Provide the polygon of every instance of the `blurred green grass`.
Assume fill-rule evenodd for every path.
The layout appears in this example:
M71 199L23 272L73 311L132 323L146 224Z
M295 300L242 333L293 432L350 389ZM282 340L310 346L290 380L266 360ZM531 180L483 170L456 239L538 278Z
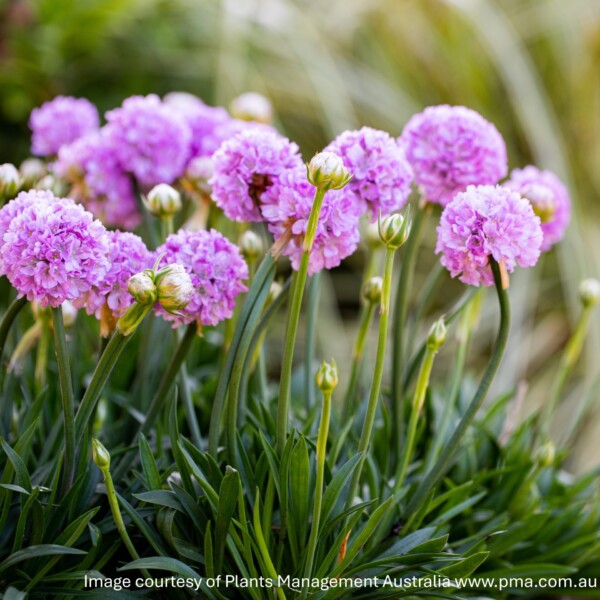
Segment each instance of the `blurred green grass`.
M0 162L22 160L28 149L27 117L32 108L60 93L90 97L104 112L130 94L182 90L194 92L209 102L226 104L237 94L248 89L263 92L273 100L280 125L310 156L343 129L366 124L398 134L410 114L431 103L467 104L494 122L507 140L512 167L532 162L556 172L569 184L575 204L574 218L566 241L535 270L516 275L511 291L515 316L510 349L497 382L498 391L527 378L530 388L522 412L527 414L544 402L558 354L578 313L577 286L582 277L600 276L600 0L328 0L47 0L4 0L0 5ZM599 463L600 407L594 385L600 348L600 323L597 319L556 430L563 434L583 397L589 396L596 408L577 437L575 461L579 468ZM344 342L332 345L333 334L321 339L325 356L343 351ZM484 314L482 329L492 330L493 314ZM335 303L328 302L330 322L334 322ZM425 269L417 279L417 287L426 275Z

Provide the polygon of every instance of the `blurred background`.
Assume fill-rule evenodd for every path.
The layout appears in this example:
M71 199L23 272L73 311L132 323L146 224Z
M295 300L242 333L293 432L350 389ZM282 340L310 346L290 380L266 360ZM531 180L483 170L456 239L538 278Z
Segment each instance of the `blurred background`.
M408 117L428 104L467 104L495 123L507 142L511 168L531 163L555 171L569 186L575 206L572 225L565 241L534 270L517 273L511 287L514 317L509 350L496 383L496 393L527 382L528 390L516 410L521 418L543 407L561 351L580 311L576 291L581 278L600 275L600 0L327 0L0 0L0 162L19 162L29 154L27 119L32 108L59 94L89 97L102 112L119 104L127 95L178 90L196 93L209 104L226 104L239 93L250 90L264 93L273 101L279 128L298 143L307 158L344 129L368 125L399 134ZM555 425L556 439L573 446L572 466L579 470L600 464L600 359L600 321L596 317L587 346ZM346 268L323 291L323 323L320 355L343 357L350 347L356 312L339 310L355 304L359 280ZM496 306L489 301L481 319L481 334L472 349L472 363L487 349L495 321ZM433 261L434 222L422 250L422 270L416 278L415 289L420 288ZM445 282L449 294L456 294L457 285ZM448 307L443 293L436 312Z

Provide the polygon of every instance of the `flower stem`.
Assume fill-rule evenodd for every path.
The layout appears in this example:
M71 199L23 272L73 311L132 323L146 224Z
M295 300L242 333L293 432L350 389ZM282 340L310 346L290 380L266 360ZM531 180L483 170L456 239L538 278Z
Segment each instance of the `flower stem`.
M391 410L393 419L392 424L395 428L397 444L396 451L398 458L401 454L403 443L403 413L402 409L403 393L403 375L405 371L404 359L404 335L408 310L409 294L411 290L417 252L420 240L423 223L430 208L426 206L417 208L403 257L402 266L397 288L393 326L392 371L392 395Z
M191 323L187 327L184 334L161 379L158 387L154 395L146 412L146 417L143 423L139 426L138 434L148 434L163 406L166 398L170 391L190 349L193 341L195 339L197 328L195 323Z
M404 449L398 464L393 492L395 494L402 488L414 449L418 422L421 413L427 390L434 360L437 350L427 346L417 381L415 392L413 399L411 412Z
M326 191L317 187L307 226L300 265L296 274L292 290L292 296L288 314L283 353L277 415L277 450L280 456L284 449L287 435L288 415L291 391L291 384L294 350L303 295L307 277L310 254L316 233L320 211Z
M347 500L347 507L351 505L358 489L360 478L370 441L376 413L384 367L390 307L391 287L395 249L386 248L380 315L378 342L374 371L366 413L358 448L361 458L353 474Z
M121 514L117 495L109 467L105 468L101 468L106 488L108 502L118 531L129 553L133 560L139 560L140 557L135 548L128 533ZM140 572L146 577L151 577L147 570L144 569Z
M363 305L361 312L360 321L357 335L354 346L350 378L347 390L345 395L343 408L342 421L344 424L352 416L357 392L358 378L368 332L372 321L375 310L375 304L370 302Z
M21 297L13 301L9 306L0 324L0 361L2 360L4 349L11 326L21 310L27 303L27 297Z
M125 336L117 329L113 334L108 343L93 373L92 378L79 406L75 417L76 443L80 443L98 401L106 383L122 352L132 335Z
M541 431L545 436L549 436L552 420L569 377L575 364L580 356L583 345L589 326L593 306L584 306L577 323L574 331L566 346L557 372L555 378L547 407L543 413L541 425Z
M490 262L498 298L500 313L500 320L497 338L487 368L471 402L449 441L443 449L441 454L433 467L421 482L416 491L412 496L406 510L409 520L406 526L408 528L415 516L416 512L431 491L445 475L450 467L464 435L476 415L484 400L501 361L507 342L510 326L510 306L507 292L503 287L499 264L490 256Z
M308 286L306 329L304 386L307 403L307 413L315 405L315 395L314 376L312 369L314 362L315 347L316 327L321 281L321 273L317 273L310 278Z
M65 495L72 485L75 467L75 417L73 391L69 361L64 328L62 309L60 306L52 310L53 317L55 350L57 362L62 402L65 439L64 466L61 484L61 498Z
M323 392L323 403L316 448L316 461L317 461L312 524L306 554L305 577L311 578L318 540L323 492L326 450L331 412L331 401L332 391ZM305 587L302 597L305 598L308 592L308 587Z

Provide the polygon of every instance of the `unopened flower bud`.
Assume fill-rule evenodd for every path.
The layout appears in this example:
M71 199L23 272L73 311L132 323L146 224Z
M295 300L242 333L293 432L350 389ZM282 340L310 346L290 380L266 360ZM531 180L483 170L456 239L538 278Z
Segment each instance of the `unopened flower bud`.
M128 281L128 290L138 304L143 305L150 305L155 303L158 295L156 286L151 271L143 271L130 277Z
M579 295L582 303L585 308L591 307L597 304L600 300L600 281L594 278L589 278L582 281L579 287Z
M103 471L109 469L111 457L108 451L98 439L92 437L92 441L93 459L95 464Z
M205 194L210 195L212 191L212 186L209 182L214 174L214 168L212 158L207 156L200 156L191 160L187 165L183 180L185 186L189 188L198 190Z
M59 180L51 174L47 174L38 181L35 185L35 189L42 190L46 190L50 191L57 196L62 196L65 191L65 185Z
M369 304L379 304L381 300L382 293L383 287L383 279L378 276L374 276L367 280L363 286L362 291L362 296L365 302Z
M233 117L238 119L268 124L272 123L273 112L272 105L269 99L263 95L255 92L248 92L240 95L233 100L230 105L230 111Z
M319 389L324 393L331 393L336 387L338 383L338 372L336 363L333 359L331 363L323 362L316 375L316 382Z
M260 256L264 253L264 245L260 236L251 230L247 230L240 236L239 245L242 254L248 263L252 263Z
M67 300L62 303L61 308L63 316L64 327L71 327L75 322L78 310L75 308L71 302Z
M279 296L283 290L283 286L277 281L272 281L269 292L264 306L270 306Z
M429 331L427 339L427 347L435 352L437 352L444 343L446 339L447 333L447 328L444 321L444 317L440 317L432 326Z
M382 247L382 241L379 234L379 227L377 223L368 223L364 230L363 239L367 246L373 250L375 250Z
M155 279L158 295L158 301L163 308L169 312L176 312L184 308L189 303L193 296L194 292L194 288L190 276L182 265L176 264L171 264L159 271L156 275Z
M21 185L21 176L15 166L9 163L0 165L0 196L6 198L10 198L16 194Z
M550 440L543 445L539 448L536 454L536 462L540 467L545 468L552 466L554 463L556 453L554 444Z
M309 182L314 186L321 189L330 190L335 190L343 188L350 180L352 176L351 172L344 166L343 159L338 155L332 152L326 151L316 154L307 165L307 177Z
M152 188L146 197L145 206L150 213L158 217L170 217L180 211L182 206L181 197L178 191L168 184L161 183Z
M379 228L379 235L381 240L388 249L396 250L406 242L410 234L411 226L411 222L408 217L408 212L406 216L399 214L393 214L379 220L378 224Z
M47 175L47 167L45 162L37 158L28 158L22 162L19 169L22 180L27 187L33 186L37 182Z

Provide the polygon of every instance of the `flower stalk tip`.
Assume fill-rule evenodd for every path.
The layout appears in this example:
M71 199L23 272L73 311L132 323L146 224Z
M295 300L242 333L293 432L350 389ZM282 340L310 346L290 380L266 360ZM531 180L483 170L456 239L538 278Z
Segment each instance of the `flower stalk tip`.
M316 377L317 386L321 392L331 394L338 384L338 372L335 360L333 360L329 363L324 360L318 371Z
M94 462L99 469L104 472L110 468L111 457L108 451L98 439L94 438L92 440L92 446L93 458Z
M596 305L600 300L600 281L593 278L589 278L582 281L579 287L579 297L584 308L590 308Z
M408 239L411 231L412 224L410 220L410 206L404 215L398 213L390 215L382 219L380 214L378 221L378 227L380 239L387 248L394 251L401 247Z
M181 195L175 188L167 184L161 183L152 188L145 199L144 203L147 210L152 214L162 219L171 218L181 210L182 206Z

